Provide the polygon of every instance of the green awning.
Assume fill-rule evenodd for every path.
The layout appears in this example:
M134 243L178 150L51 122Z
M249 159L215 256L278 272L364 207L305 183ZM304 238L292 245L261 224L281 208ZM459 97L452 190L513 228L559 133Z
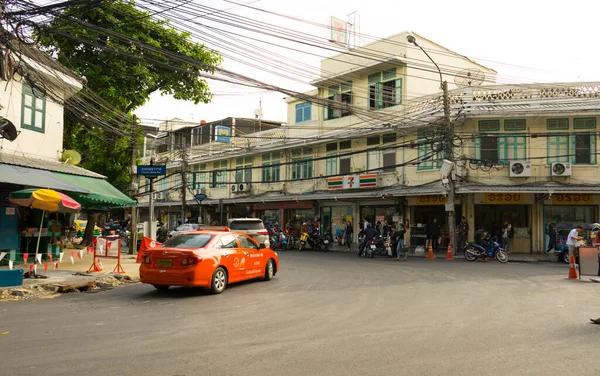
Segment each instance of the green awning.
M78 202L85 208L129 207L136 205L136 201L124 194L105 180L83 176L60 173L53 173L56 178L68 184L80 187L90 193L65 193Z

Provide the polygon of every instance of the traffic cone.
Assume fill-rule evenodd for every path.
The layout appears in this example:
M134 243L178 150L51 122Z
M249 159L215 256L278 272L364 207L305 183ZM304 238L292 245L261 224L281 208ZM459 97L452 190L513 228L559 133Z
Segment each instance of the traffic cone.
M453 260L453 252L452 245L450 242L448 245L447 251L447 255L445 259L448 260Z
M432 247L432 243L430 241L428 250L428 254L427 258L430 259L435 259L435 255L434 255Z
M568 279L572 279L576 280L579 279L576 267L575 258L575 256L574 255L570 255L570 259L569 272Z

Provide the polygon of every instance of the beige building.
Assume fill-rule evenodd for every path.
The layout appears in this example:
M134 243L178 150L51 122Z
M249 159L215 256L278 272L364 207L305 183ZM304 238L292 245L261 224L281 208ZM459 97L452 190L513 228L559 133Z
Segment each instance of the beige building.
M212 141L200 149L189 148L187 202L190 208L186 214L206 222L234 216L256 216L281 223L311 220L316 216L335 235L340 235L346 220L353 222L356 237L360 220L365 217L370 221L409 221L409 238L411 248L424 244L424 226L434 218L445 224L446 187L442 184L440 172L444 112L440 89L440 75L420 49L406 43L406 32L321 61L321 79L312 82L316 90L286 99L288 122L280 127L241 134L233 132L227 142ZM454 129L454 151L457 218L464 214L470 225L470 240L477 226L491 229L507 219L516 227L513 252L540 252L546 245L545 224L550 220L563 223L590 223L598 220L599 195L596 159L596 121L599 110L599 84L538 84L506 86L495 85L496 72L413 33L441 70L443 79L449 82L451 113ZM170 207L173 215L181 209L181 173L156 182L158 207ZM170 171L181 171L181 158L169 151L156 156L171 156L166 165ZM209 197L200 202L192 198L199 192Z

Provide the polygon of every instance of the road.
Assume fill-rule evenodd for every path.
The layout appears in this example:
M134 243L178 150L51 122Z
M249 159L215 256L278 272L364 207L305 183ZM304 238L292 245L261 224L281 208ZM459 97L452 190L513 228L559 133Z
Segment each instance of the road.
M98 293L67 294L51 300L24 301L0 304L0 333L0 350L3 375L308 375L600 375L600 326L589 324L589 318L600 316L599 284L565 280L567 267L556 264L509 264L417 259L402 263L386 259L360 259L351 254L335 253L326 254L289 252L280 254L282 269L272 282L245 283L229 287L222 295L209 295L197 290L180 288L162 292L141 284Z

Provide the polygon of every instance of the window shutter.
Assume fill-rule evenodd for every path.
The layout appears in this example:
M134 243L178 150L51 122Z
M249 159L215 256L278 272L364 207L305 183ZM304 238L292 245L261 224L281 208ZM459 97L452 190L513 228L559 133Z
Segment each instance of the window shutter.
M382 108L384 107L383 102L383 92L384 88L382 84L381 83L377 83L375 86L376 88L375 92L376 98L376 108Z
M576 150L577 152L576 143L576 134L572 134L568 136L568 140L567 155L570 155L570 157L566 157L565 160L567 161L571 160L571 163L575 164L576 162Z
M395 104L401 104L402 102L402 80L403 79L399 78L395 80Z
M596 137L597 137L595 133L590 133L590 164L594 164L598 163L596 161Z
M382 76L382 81L385 81L390 80L396 77L396 68L393 68L383 71Z
M501 164L508 164L507 155L507 138L513 136L498 136L498 163Z
M327 106L325 106L323 107L324 111L324 120L329 120L329 107Z
M481 159L481 154L480 141L480 137L475 137L474 140L474 159Z

